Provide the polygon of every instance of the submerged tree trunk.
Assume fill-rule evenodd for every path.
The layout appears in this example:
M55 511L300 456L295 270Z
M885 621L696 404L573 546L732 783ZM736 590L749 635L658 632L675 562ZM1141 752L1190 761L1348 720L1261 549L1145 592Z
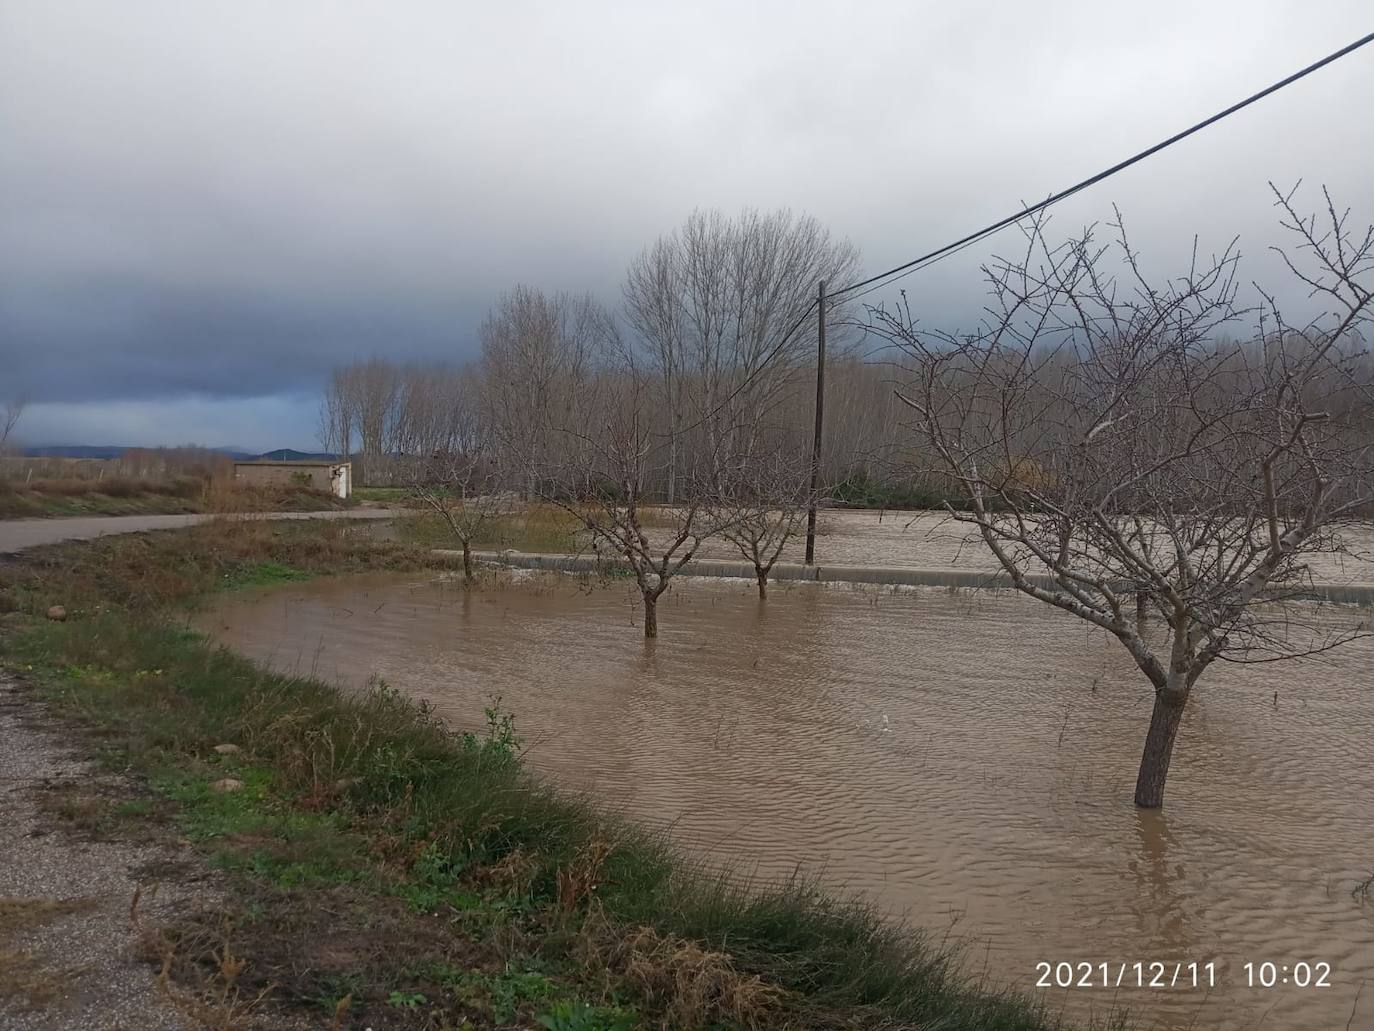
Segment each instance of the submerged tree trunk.
M657 638L657 596L645 592L644 597L644 637L649 638Z
M1140 766L1135 793L1135 803L1139 808L1153 809L1162 806L1164 789L1175 741L1187 698L1187 690L1166 689L1157 692Z
M756 573L759 599L766 599L767 595L768 570L756 566Z
M462 541L463 565L465 584L469 586L475 581L471 556L470 541L465 538Z

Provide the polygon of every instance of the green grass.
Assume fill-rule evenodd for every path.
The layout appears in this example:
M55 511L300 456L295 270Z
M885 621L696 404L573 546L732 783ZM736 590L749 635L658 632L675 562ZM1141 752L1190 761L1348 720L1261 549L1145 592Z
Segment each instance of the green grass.
M246 565L225 576L224 587L229 588L263 587L304 580L311 578L311 573L274 561L263 561Z
M834 501L846 507L863 509L926 510L942 509L948 502L958 508L967 507L968 499L931 485L916 483L893 483L875 480L860 476L853 476L835 486L829 493Z
M407 500L412 492L406 487L385 487L361 486L353 488L352 495L355 500L385 503L397 503Z
M653 1026L858 1028L920 1025L950 1029L1042 1029L1061 1025L1030 998L968 979L956 954L915 929L881 919L863 900L838 897L803 879L756 885L696 866L660 836L607 816L588 800L555 790L523 767L513 723L493 706L485 734L454 734L426 708L382 684L366 694L346 694L315 680L276 675L189 633L173 621L187 603L225 585L279 581L329 569L412 568L423 554L405 545L378 543L326 525L266 529L259 523L47 549L4 571L4 585L23 611L36 614L61 599L75 615L66 623L11 617L2 660L35 681L53 705L94 729L109 760L144 777L155 795L176 803L180 832L236 879L235 950L250 960L245 987L275 983L279 1001L333 1014L347 1000L349 1018L409 1027L525 1025L564 1029ZM212 955L203 928L182 928L169 948L190 957ZM228 793L211 786L228 776L243 783ZM236 744L237 753L220 756L218 744Z

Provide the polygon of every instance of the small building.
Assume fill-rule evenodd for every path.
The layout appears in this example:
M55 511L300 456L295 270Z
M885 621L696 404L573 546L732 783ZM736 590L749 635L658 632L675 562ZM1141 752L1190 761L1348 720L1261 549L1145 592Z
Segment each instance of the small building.
M286 485L306 487L329 493L341 498L349 498L352 490L352 467L349 461L288 461L254 460L234 462L234 479L236 483L248 485Z

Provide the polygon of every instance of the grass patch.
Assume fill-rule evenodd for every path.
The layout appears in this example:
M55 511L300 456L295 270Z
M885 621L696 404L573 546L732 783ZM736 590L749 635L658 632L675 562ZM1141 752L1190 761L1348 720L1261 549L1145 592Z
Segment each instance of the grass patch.
M828 494L835 503L848 508L900 510L942 510L948 503L959 509L966 508L970 502L967 497L934 484L911 482L890 482L873 479L860 475L854 475L834 486Z
M380 542L336 524L222 523L177 533L108 539L34 552L2 573L25 618L10 618L3 659L29 676L52 703L93 729L104 754L174 804L182 833L232 875L232 908L159 932L147 949L172 983L230 999L223 970L230 969L233 1005L256 1005L265 993L341 1026L539 1026L567 1031L629 1027L734 1028L844 1028L921 1026L988 1031L1058 1027L1060 1022L1027 996L968 980L955 953L912 928L885 921L860 900L835 897L805 879L755 886L695 866L659 836L606 816L587 800L556 791L522 766L514 724L493 704L483 734L454 734L428 709L380 683L364 694L345 694L319 681L273 674L178 627L176 615L207 591L254 581L269 563L296 574L419 566L426 553L414 544ZM63 624L37 617L59 601L74 615Z
M246 565L226 575L224 585L228 588L262 587L309 579L312 574L275 561L264 561Z

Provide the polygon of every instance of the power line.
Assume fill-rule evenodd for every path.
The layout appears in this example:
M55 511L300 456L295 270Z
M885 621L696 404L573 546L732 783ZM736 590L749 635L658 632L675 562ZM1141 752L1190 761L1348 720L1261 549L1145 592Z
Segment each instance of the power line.
M881 273L831 292L832 298L895 277L899 278L976 242L1030 215L1047 208L1167 148L1374 41L1372 32L1241 101L1138 153L1038 203L1025 208L959 240Z

